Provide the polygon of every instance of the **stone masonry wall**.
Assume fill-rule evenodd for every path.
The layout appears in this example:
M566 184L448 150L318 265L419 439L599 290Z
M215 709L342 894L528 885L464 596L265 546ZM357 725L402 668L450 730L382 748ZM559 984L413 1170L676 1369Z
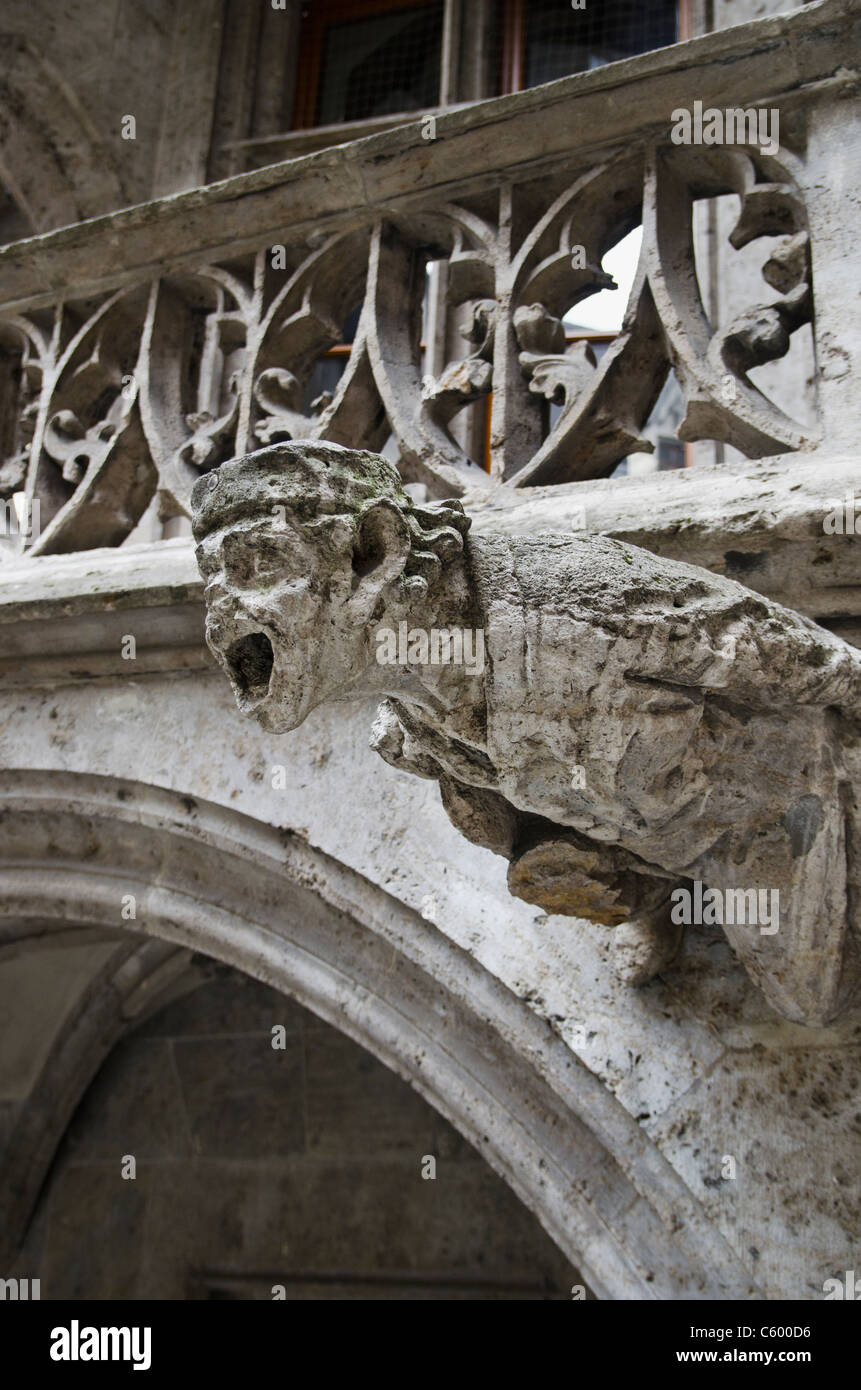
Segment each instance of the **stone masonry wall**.
M80 1104L54 1165L20 1263L40 1271L43 1299L272 1298L272 1285L283 1284L287 1298L566 1298L579 1277L533 1218L472 1148L406 1084L350 1040L283 996L222 966L212 967L212 979L156 1015L115 1050ZM130 1154L137 1160L135 1180L121 1178L122 1158ZM421 1178L424 1157L436 1158L436 1179ZM272 1047L272 1027L284 1026L284 1049Z

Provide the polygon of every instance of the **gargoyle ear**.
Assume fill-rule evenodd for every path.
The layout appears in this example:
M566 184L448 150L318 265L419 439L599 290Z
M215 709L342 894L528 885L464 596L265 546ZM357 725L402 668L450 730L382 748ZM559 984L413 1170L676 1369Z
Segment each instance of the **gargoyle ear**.
M403 572L410 550L410 537L408 525L401 511L393 501L383 498L369 504L360 514L353 552L353 570L358 580L373 579L376 588L382 587Z

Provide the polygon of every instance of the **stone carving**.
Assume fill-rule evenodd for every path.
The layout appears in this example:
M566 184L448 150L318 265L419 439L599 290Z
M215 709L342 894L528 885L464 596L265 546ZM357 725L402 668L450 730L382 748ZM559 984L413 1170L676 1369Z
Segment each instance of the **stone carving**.
M4 412L20 421L15 440L2 443L0 486L39 499L45 524L34 554L122 543L156 491L162 519L189 513L191 490L201 474L260 445L305 437L380 451L392 439L404 481L423 484L431 498L459 496L506 481L518 488L606 476L629 452L653 450L642 431L672 368L687 402L681 438L723 440L756 457L810 445L812 436L759 392L748 373L788 352L792 334L813 318L806 211L785 159L729 147L688 149L648 144L622 150L585 170L561 163L547 179L509 182L458 203L400 204L369 210L361 225L331 235L323 231L234 257L226 264L183 268L80 305L70 298L32 323L17 318L0 323L0 377L7 342L17 364L24 341L27 361L6 373ZM707 319L697 275L692 209L700 198L736 193L741 209L729 241L737 250L766 237L762 277L781 297L716 330ZM564 317L588 296L616 286L601 264L609 249L641 222L643 250L621 330L599 362L589 345L566 341ZM429 373L422 341L428 263L445 264L446 309L471 347ZM345 370L330 392L314 390L314 369L331 349L348 347ZM474 413L464 430L452 422L465 409Z
M139 287L107 296L98 306L64 306L55 313L11 320L0 326L0 342L13 328L26 346L18 376L18 451L12 460L6 460L0 489L5 494L24 491L28 508L38 500L41 527L27 548L34 555L121 544L140 519L156 488L156 472L141 421L137 368L146 308L147 293Z
M0 498L8 499L24 489L37 414L47 345L37 327L24 318L17 317L0 324L0 419L3 423L0 441Z
M274 732L293 730L325 699L374 695L382 698L371 743L392 766L438 780L446 812L465 837L508 858L510 891L544 908L616 927L619 969L632 983L646 979L673 958L685 900L696 914L705 901L753 978L779 1012L796 1021L823 1023L843 1008L858 979L859 828L851 765L861 707L861 654L815 623L720 576L599 535L469 533L470 522L458 500L419 506L405 493L395 468L380 456L318 441L280 443L224 465L197 482L192 500L199 564L206 583L207 642L230 679L240 709ZM458 664L451 652L480 651L484 659Z

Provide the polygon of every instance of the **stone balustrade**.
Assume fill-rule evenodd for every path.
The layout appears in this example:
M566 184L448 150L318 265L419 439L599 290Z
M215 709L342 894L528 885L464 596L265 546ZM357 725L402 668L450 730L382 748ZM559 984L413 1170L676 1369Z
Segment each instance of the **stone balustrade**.
M686 400L680 438L722 440L754 458L846 446L851 426L845 389L861 355L861 314L851 264L861 213L845 191L858 183L857 71L848 69L861 19L859 0L826 0L789 15L765 19L506 97L419 120L391 131L7 246L0 251L0 385L3 425L0 494L25 512L16 548L35 555L118 545L131 534L157 492L162 519L186 516L195 479L225 460L278 440L311 437L393 452L405 479L440 497L604 478L628 453L650 448L641 431L671 370ZM764 281L762 299L717 329L709 319L698 275L694 206L727 193L739 198L727 255L755 243ZM612 284L601 265L608 248L641 223L642 249L621 331L598 362L588 343L567 340L562 320L583 299ZM814 419L795 420L759 390L749 373L787 353L795 333L812 325L816 369ZM485 410L486 448L469 450L452 421L468 408ZM460 354L427 306L428 266L434 265L436 299L460 325ZM333 391L314 392L316 364L341 345L345 367Z

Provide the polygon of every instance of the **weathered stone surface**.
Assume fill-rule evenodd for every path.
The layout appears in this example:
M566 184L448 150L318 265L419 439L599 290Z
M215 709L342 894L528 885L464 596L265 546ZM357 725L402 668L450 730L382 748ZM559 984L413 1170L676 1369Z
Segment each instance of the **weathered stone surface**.
M769 91L796 95L801 85L828 79L849 85L857 9L853 0L827 0L792 15L776 15L700 37L680 48L668 48L562 79L553 85L450 111L439 118L436 141L423 141L421 120L360 142L262 168L207 188L200 188L45 236L27 255L19 244L1 249L0 264L9 308L52 302L47 285L67 284L89 293L162 261L196 263L284 239L286 229L300 236L352 226L371 207L386 207L401 195L430 195L439 206L464 186L492 187L501 172L531 161L535 170L572 152L568 111L575 102L578 129L599 131L602 143L626 145L648 133L666 132L673 108L692 106L695 99L723 107L730 92L734 106L758 105L763 99L763 64L767 63ZM518 140L512 139L512 115L518 120Z
M239 707L274 733L296 728L321 701L351 691L385 696L374 734L376 749L394 766L488 792L517 815L511 850L513 891L548 908L608 923L633 920L643 911L664 914L671 889L702 886L728 894L719 919L752 976L780 1012L799 1021L822 1023L843 1008L859 982L850 889L858 873L858 833L848 758L861 705L861 657L855 649L809 620L706 570L665 560L615 540L552 531L527 537L489 530L469 538L459 503L417 508L384 458L320 443L280 444L227 465L199 482L193 496L199 561L206 584L208 644L230 678ZM481 635L481 665L407 652L379 659L390 637L454 630ZM475 829L478 844L506 844L495 818L457 810L460 828ZM774 904L775 919L741 915L741 903L766 893Z
M276 986L291 1057L301 1034L327 1036L322 1018L297 1023L298 997L401 1074L483 1152L606 1298L822 1297L824 1279L856 1266L858 1009L821 1028L780 1019L749 980L719 926L680 928L639 888L672 883L626 869L620 847L520 810L502 792L439 769L452 755L386 703L367 747L376 696L315 708L297 733L277 736L240 717L203 641L203 586L188 541L129 548L123 540L183 534L189 490L200 472L260 444L312 435L395 455L416 497L462 495L475 538L501 531L542 545L548 532L598 534L738 581L861 644L861 551L850 527L830 533L823 518L857 489L858 245L857 0L836 0L471 108L438 112L434 141L416 120L373 140L203 187L244 167L251 135L277 131L291 102L290 70L301 11L201 0L118 5L110 35L93 7L34 0L5 22L0 100L5 184L0 240L76 223L1 251L2 496L24 485L44 504L42 534L26 559L3 564L0 592L0 975L2 1039L0 1235L13 1252L62 1134L110 1048L163 1001L123 1082L124 1047L74 1125L21 1252L1 1273L43 1274L43 1292L269 1298L245 1257L280 1259L283 1231L302 1260L363 1252L363 1230L382 1259L481 1252L500 1209L465 1172L447 1190L463 1242L410 1217L408 1160L394 1114L418 1114L390 1076L342 1040L306 1055L307 1155L291 1152L272 1181L283 1124L253 1079L231 1113L202 1056L226 1057L237 1093L266 1027L266 986L256 983L245 1029L220 964L215 1004L197 985L204 951ZM605 249L641 216L646 230L635 318L602 361L565 340L559 315L600 276ZM782 120L779 158L763 161L756 150L668 151L670 112L695 101L776 107ZM669 354L689 400L686 433L712 434L674 475L591 481L637 440L676 430L648 406ZM338 392L304 396L315 354L344 339L343 318L364 297L366 311ZM779 0L693 0L694 30L788 7ZM189 1109L208 1156L193 1158L176 1116L176 1083L162 1044L188 1057ZM122 1130L149 1154L135 1211L109 1153ZM223 1157L218 1137L252 1114L269 1157ZM256 144L256 164L337 138L330 127ZM239 1251L235 1267L189 1288L182 1265ZM462 1167L466 1141L433 1115L427 1141ZM439 1296L416 1270L394 1274L388 1296ZM735 459L732 441L782 456L703 469L701 459ZM785 234L741 247L760 213ZM419 351L419 313L428 256L436 259ZM119 113L134 110L140 139L119 145ZM509 1197L505 1257L526 1219ZM331 1297L331 1283L294 1282L294 1297ZM122 889L139 894L138 922L118 917ZM581 921L579 890L605 918L617 926ZM95 1225L123 1254L106 1270ZM259 684L267 653L259 642L245 669ZM572 274L573 241L587 241L587 267ZM383 1149L379 1188L369 1181L371 1148ZM492 473L463 467L490 446ZM273 275L271 247L284 242L287 263Z
M0 249L0 344L13 363L4 391L10 420L0 460L0 496L40 507L40 530L8 544L36 555L121 544L141 526L184 526L194 481L220 463L281 439L319 438L396 455L404 479L438 498L510 484L521 489L609 475L624 458L654 449L655 406L670 387L684 413L677 436L688 443L757 457L852 443L854 423L844 401L843 380L861 357L861 324L844 250L858 241L857 209L839 190L854 183L855 118L843 98L859 80L855 68L832 69L839 43L851 53L856 0L827 0L790 18L776 17L635 59L554 83L551 96L525 92L447 112L430 142L419 122L298 160ZM678 146L670 136L675 112L723 98L728 64L734 102L763 103L759 73L765 52L785 140L761 149L737 129L724 143ZM583 299L615 285L601 263L609 248L641 223L642 250L619 332L598 361L590 344L568 341L572 313ZM171 124L184 93L164 109L155 187L186 178L167 167L181 142ZM211 64L218 26L213 0L194 0L202 32L201 64ZM344 372L330 390L312 390L316 369L335 348L349 350ZM757 281L741 303L718 302L720 286L741 274ZM765 394L769 369L791 355L779 402ZM715 204L739 203L717 246ZM180 69L188 34L178 19L169 60ZM819 363L816 391L784 385L814 371ZM424 317L438 325L423 348L420 327ZM573 149L565 130L590 131ZM472 351L452 341L458 324ZM705 254L703 214L713 243ZM817 158L800 158L806 140Z
M474 1286L473 1296L567 1297L572 1282L582 1280L497 1175L412 1089L360 1047L275 991L219 966L217 975L187 995L188 1010L171 1004L126 1038L89 1090L39 1200L26 1256L42 1273L42 1298L111 1297L119 1288L125 1297L205 1298L219 1276L235 1279L243 1295L272 1299L272 1285L279 1277L290 1285L290 1297L307 1282L306 1271L347 1296L357 1286L382 1298L403 1282L408 1296L426 1297L425 1284L457 1298ZM290 1044L301 1053L302 1066L272 1047L271 1023L288 1016L291 1022ZM175 1072L158 1088L151 1085L154 1046L169 1060L176 1055L182 1088ZM199 1148L201 1111L218 1095L221 1121ZM284 1116L305 1113L310 1124L285 1145ZM120 1177L120 1151L138 1159L134 1180ZM237 1086L230 1055L242 1052L246 1086ZM436 1180L421 1178L422 1155L436 1158ZM116 1258L93 1227L121 1245ZM165 1122L166 1107L182 1121L171 1128ZM187 1066L189 1048L198 1057L193 1069Z
M469 492L462 499L472 519L472 533L501 529L528 537L552 530L612 536L665 557L703 566L815 619L829 621L861 613L861 552L854 529L853 502L858 476L857 455L828 451L681 469L638 477L616 478L529 489L497 488L490 496Z
M487 900L464 873L460 850L471 848L418 804L413 818L396 795L380 809L391 819L392 837L355 809L379 799L377 776L396 777L363 748L365 719L347 736L342 711L333 740L298 740L299 763L240 724L217 684L177 683L179 701L191 700L190 738L165 740L153 700L145 699L138 712L151 731L130 741L122 687L105 693L100 719L119 735L110 754L133 773L134 781L76 772L8 774L4 782L0 870L3 949L23 950L39 926L73 941L81 927L100 930L118 915L120 884L137 899L133 936L146 935L143 951L179 946L213 955L293 996L398 1071L471 1141L534 1210L561 1249L577 1248L579 1267L600 1297L757 1297L746 1259L730 1248L639 1125L560 1035L562 1021L582 1017L576 995L593 973L594 957L562 1012L553 990L573 983L568 970L548 972L550 961L523 905L510 901L503 923L521 908L520 929L534 944L522 954L494 922L500 903ZM59 1097L45 1124L64 1127L81 1073L88 1074L121 1003L116 968L107 976L104 1002L89 989L40 1086L44 1098ZM438 905L451 936L379 884L400 882L399 864L427 872L429 853L441 834L432 885L449 878ZM352 857L365 830L375 882L282 828L307 815L333 848ZM695 1026L683 1054L655 1057L687 1079L720 1050L713 1036ZM201 781L200 741L204 728L225 726L234 732ZM79 743L51 744L50 706L45 711L50 759L104 763ZM290 762L286 795L265 778L266 760L282 756ZM139 758L149 777L194 787L194 794L162 792L136 781ZM330 763L346 779L332 799L320 791ZM16 1152L32 1159L33 1145L24 1135ZM414 821L415 842L405 847L403 826ZM15 740L14 716L1 737ZM363 754L370 766L356 786ZM39 1154L52 1150L40 1131ZM401 829L397 856L385 864ZM28 1169L37 1185L43 1169Z

